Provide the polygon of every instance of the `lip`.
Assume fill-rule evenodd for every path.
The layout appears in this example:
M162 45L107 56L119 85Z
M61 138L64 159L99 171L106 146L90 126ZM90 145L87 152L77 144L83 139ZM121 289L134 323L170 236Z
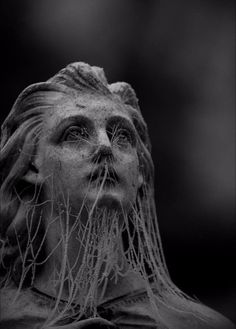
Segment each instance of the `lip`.
M119 183L120 180L118 175L114 169L115 168L102 166L103 167L99 167L92 172L87 176L88 181L93 184L100 185L101 185L104 180L104 186L105 187L107 187L114 186ZM105 175L106 175L105 181L104 179Z

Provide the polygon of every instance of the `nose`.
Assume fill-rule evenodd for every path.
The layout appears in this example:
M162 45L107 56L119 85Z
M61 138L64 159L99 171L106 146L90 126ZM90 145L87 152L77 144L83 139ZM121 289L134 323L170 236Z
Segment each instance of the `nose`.
M98 140L97 140L99 148L100 147L111 148L111 142L106 131L102 129L98 131Z
M99 163L104 160L112 160L113 158L111 143L106 131L104 130L99 130L98 133L97 139L96 148L93 155L93 162Z

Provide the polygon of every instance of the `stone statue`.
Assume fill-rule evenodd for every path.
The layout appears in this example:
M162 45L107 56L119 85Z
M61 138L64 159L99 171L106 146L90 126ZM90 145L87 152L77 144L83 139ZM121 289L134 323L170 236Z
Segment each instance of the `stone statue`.
M169 277L162 250L155 210L153 182L153 167L150 144L146 125L140 111L135 93L131 86L122 82L108 84L102 69L79 62L69 65L47 81L29 86L20 95L2 126L1 157L0 161L1 173L1 315L0 328L84 329L89 328L148 328L169 329L210 328L229 329L234 327L232 323L221 315L187 296L175 286Z

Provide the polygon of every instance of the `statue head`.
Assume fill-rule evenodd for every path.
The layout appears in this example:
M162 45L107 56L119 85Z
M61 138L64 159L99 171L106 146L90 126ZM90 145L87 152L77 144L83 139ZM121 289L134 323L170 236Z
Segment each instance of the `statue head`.
M38 239L45 230L45 222L38 219L44 216L47 204L55 210L59 212L64 208L70 209L70 214L76 217L83 207L90 211L92 207L112 209L118 212L129 213L133 208L137 208L137 203L148 199L154 206L153 195L153 165L150 153L150 144L146 125L142 116L135 93L129 84L122 82L108 84L102 69L79 62L71 64L47 81L29 86L18 97L11 111L2 126L1 157L1 229L4 248L3 256L13 265L19 255L19 245L24 251L29 237L29 227L34 238L33 247L37 249L42 238Z
M197 308L172 282L168 274L162 250L155 210L153 180L154 173L147 127L142 116L135 93L129 84L122 82L108 84L102 69L79 62L69 65L47 81L29 86L18 97L11 111L2 126L2 136L0 150L1 187L0 191L1 205L1 269L5 275L2 282L15 281L20 289L24 285L33 285L44 265L55 254L52 268L59 271L57 277L61 288L66 284L69 290L66 306L62 312L62 317L71 308L79 291L83 307L79 316L90 306L96 309L98 285L104 292L110 272L124 277L130 268L142 278L146 291L157 316L157 320L167 324L172 321L168 315L171 309L182 315L184 311L201 314L204 318L208 311ZM58 304L62 296L62 289L58 290L57 301L51 319L56 314ZM163 318L159 316L159 308L158 304L166 307ZM130 267L125 274L127 263Z

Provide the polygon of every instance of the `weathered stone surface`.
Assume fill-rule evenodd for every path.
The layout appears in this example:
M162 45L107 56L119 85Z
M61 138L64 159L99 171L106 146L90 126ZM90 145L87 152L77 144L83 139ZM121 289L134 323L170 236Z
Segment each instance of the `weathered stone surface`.
M180 328L217 328L222 329L233 328L233 324L219 314L184 295L172 282L167 272L162 251L155 211L153 181L153 166L147 128L138 105L138 100L132 87L125 83L108 84L102 69L83 63L72 63L46 82L31 85L20 94L2 127L1 156L1 205L2 279L0 328L59 328L63 329L76 328Z

